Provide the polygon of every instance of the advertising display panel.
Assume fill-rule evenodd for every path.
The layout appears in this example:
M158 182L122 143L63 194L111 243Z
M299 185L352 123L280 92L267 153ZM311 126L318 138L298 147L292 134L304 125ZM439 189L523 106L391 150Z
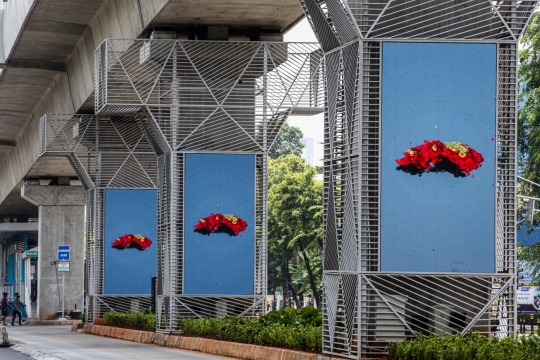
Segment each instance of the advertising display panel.
M409 43L385 42L382 51L382 106L381 129L381 271L490 273L495 271L495 207L497 46L492 44Z
M518 312L536 312L540 311L540 288L536 287L526 286L522 286L518 288L516 296L518 308L517 307Z
M184 294L254 295L255 182L255 155L207 154L185 154L184 216Z
M149 189L126 190L122 189L106 189L105 194L104 265L104 294L119 295L149 295L151 291L151 278L156 276L157 222L157 190Z

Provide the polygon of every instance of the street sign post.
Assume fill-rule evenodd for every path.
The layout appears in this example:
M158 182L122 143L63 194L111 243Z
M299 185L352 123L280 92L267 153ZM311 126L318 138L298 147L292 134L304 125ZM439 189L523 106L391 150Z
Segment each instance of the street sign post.
M68 245L59 245L58 248L58 260L61 261L69 261L70 259L70 246Z
M62 319L65 319L64 314L64 310L65 288L65 272L69 272L70 249L70 245L58 245L58 256L57 271L62 273Z
M38 251L27 251L26 254L27 257L37 257L38 255Z
M65 272L69 272L70 270L70 262L68 261L58 261L57 264L57 270L58 272L62 272L62 301L61 305L62 315L62 319L65 319L64 314L65 289ZM59 260L61 257L66 258L66 256L69 261L69 246L67 246L68 250L67 252L62 252L60 250L61 246L59 246L59 250L58 254ZM67 253L67 257L65 254Z
M58 272L69 272L70 270L70 262L68 261L61 261L59 262L58 263Z

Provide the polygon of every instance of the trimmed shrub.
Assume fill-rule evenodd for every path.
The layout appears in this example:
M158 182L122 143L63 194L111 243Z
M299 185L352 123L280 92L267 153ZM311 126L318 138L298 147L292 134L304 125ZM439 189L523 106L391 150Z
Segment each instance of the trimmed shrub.
M243 318L226 316L222 318L188 319L179 319L179 326L185 334L212 337L222 340L252 344L275 346L306 351L321 352L322 346L322 319L320 311L312 307L307 307L301 310L297 310L290 308L280 311L274 311L258 318ZM141 330L156 331L156 316L148 309L147 309L137 313L130 312L120 313L112 311L105 314L104 319L105 325Z
M318 326L304 325L286 325L278 323L266 323L260 319L254 318L240 318L226 316L222 318L190 319L180 319L180 325L183 332L187 334L213 337L221 340L261 345L268 345L289 348L297 350L302 350L320 352L322 347L322 327Z
M105 325L113 326L132 329L141 330L156 331L156 316L152 313L150 309L145 309L136 313L132 312L121 313L113 311L107 312L104 316Z
M464 336L460 334L456 335L448 335L438 336L434 335L426 336L420 334L414 339L391 343L388 345L389 355L391 359L398 360L532 360L540 359L540 338L536 335L518 338L508 337L500 339L496 337L488 338L476 332L469 332Z

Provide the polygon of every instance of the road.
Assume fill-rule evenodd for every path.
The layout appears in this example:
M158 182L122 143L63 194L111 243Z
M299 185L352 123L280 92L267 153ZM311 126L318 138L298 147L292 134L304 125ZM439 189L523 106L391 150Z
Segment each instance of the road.
M4 360L51 360L98 359L102 360L115 359L142 359L172 359L193 360L216 359L233 359L228 357L212 356L201 353L168 348L103 337L94 335L70 332L70 326L7 326L10 342L17 344L10 348L0 348L0 359Z
M2 348L4 347L0 348L0 359L5 360L31 360L32 358L27 355L14 350L10 348Z

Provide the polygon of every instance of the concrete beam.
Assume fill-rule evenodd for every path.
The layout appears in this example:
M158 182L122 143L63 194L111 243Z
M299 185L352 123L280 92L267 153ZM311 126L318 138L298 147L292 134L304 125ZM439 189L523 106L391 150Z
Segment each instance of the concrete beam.
M33 69L49 71L58 72L67 72L66 64L59 63L47 62L27 60L11 60L7 63L0 63L0 68L3 69L15 68L26 69Z
M285 32L304 17L303 11L298 1L284 0L261 1L245 0L229 0L225 1L207 0L170 0L152 23L153 26L167 25L172 26L192 26L225 25L233 28L244 29L257 28L276 29Z
M40 94L41 100L36 102L31 113L16 139L17 146L9 149L0 160L0 203L2 203L12 190L30 170L38 159L39 147L39 119L46 113L74 114L93 96L94 59L92 54L99 44L107 38L137 38L161 10L168 0L139 1L113 0L106 0L97 10L73 49L65 66L67 71L54 73L47 90ZM9 27L9 32L4 31L5 48L11 53L16 42L17 35L23 27L34 4L34 0L8 1L4 28ZM5 74L0 82L0 101L16 101L26 95L16 93L16 88L10 92L3 91L2 83L6 80ZM49 0L48 3L55 3L56 8L76 12L80 4L76 2L67 2L63 0ZM17 51L22 51L23 43L17 43ZM17 19L8 19L10 11ZM2 118L2 109L0 109L0 126ZM6 68L5 73L16 69ZM31 42L24 46L35 46Z
M16 142L7 140L0 140L0 146L7 146L14 147L16 146Z
M24 185L21 189L21 196L26 200L37 206L73 206L85 204L86 198L86 190L81 186L56 186Z
M38 224L37 222L33 222L31 223L0 223L0 232L23 232L38 231Z
M22 34L22 30L26 23L31 12L37 1L35 0L19 0L15 1L8 1L2 15L5 21L3 21L3 32L2 36L3 44L3 50L1 60L9 59L15 45Z

